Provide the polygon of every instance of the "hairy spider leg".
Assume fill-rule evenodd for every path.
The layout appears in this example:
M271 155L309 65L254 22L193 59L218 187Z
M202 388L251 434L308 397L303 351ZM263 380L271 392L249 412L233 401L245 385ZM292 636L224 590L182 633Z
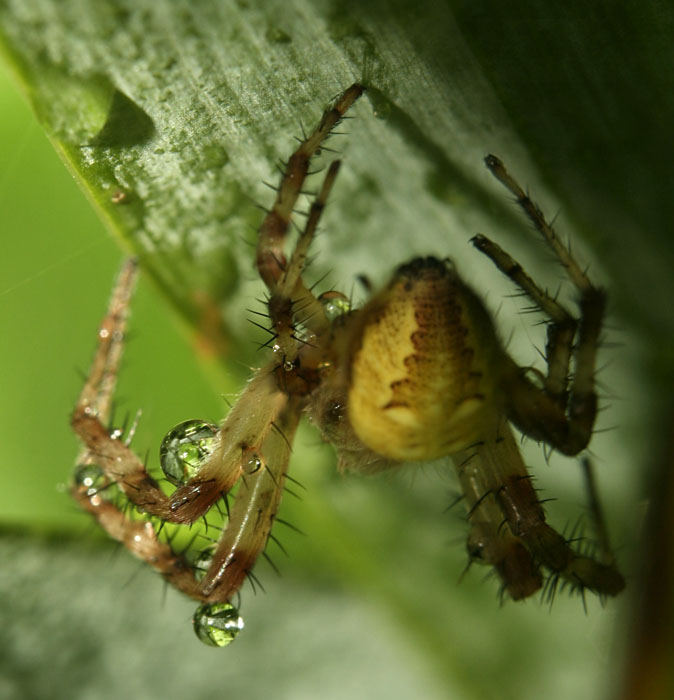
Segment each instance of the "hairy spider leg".
M539 566L527 548L505 525L503 512L494 496L494 485L492 477L485 472L481 452L476 448L485 446L476 444L463 452L452 457L455 464L467 510L467 519L471 525L467 541L467 549L469 556L468 566L477 563L493 567L502 582L503 590L514 600L521 600L532 595L542 587L543 581Z
M107 482L116 482L126 495L136 494L141 484L146 481L144 493L151 493L150 501L163 496L155 483L145 471L143 466L117 434L112 435L104 424L109 418L122 354L129 307L138 267L133 259L124 263L113 291L107 313L102 322L98 335L98 345L92 365L71 418L72 427L83 442L83 453L79 463L95 465L102 470Z
M292 397L276 418L258 452L251 456L255 461L255 470L250 474L243 475L229 515L229 522L221 537L211 563L202 581L201 589L202 599L211 602L228 602L251 573L257 559L265 549L283 492L292 443L301 413L298 397Z
M599 545L599 556L603 564L610 566L616 566L616 561L615 556L611 547L606 524L601 505L592 463L589 458L585 457L581 460L582 469L588 496L588 505L592 522L592 527Z
M113 289L106 316L101 323L98 334L99 345L86 380L79 397L77 405L85 414L97 416L101 422L108 422L123 349L123 343L129 312L129 307L137 276L137 262L134 258L124 261Z
M503 383L507 415L526 435L546 442L566 454L575 455L590 441L596 415L597 398L594 389L594 367L605 305L605 292L593 286L537 207L508 173L499 159L490 155L486 159L487 167L504 186L516 196L518 202L562 264L580 295L581 318L579 323L564 306L541 289L511 256L485 236L479 235L473 239L474 245L492 260L499 270L511 278L550 320L546 350L548 373L543 379L543 388L538 386L507 355ZM617 595L624 587L624 581L613 560L600 562L574 551L566 540L545 523L545 516L515 444L511 429L504 423L499 427L498 440L478 446L473 456L481 461L480 473L493 475L493 486L484 492L493 494L505 516L512 534L521 539L539 563L580 589L588 588L600 594ZM569 388L569 365L573 355L575 371ZM573 343L577 333L578 337L574 353Z
M335 100L332 106L325 111L318 126L300 145L290 157L286 165L274 204L260 227L257 249L257 265L259 273L270 292L274 292L285 268L286 262L284 247L288 229L296 203L309 170L310 160L319 151L334 128L339 123L346 112L362 94L364 90L363 86L354 84Z
M339 161L331 164L321 190L312 205L306 226L288 266L284 251L288 230L297 201L309 171L310 161L320 150L346 112L363 93L364 87L355 83L335 100L332 106L325 111L317 128L301 142L286 164L273 206L265 218L259 230L256 261L258 270L270 294L268 307L274 341L273 348L291 367L298 349L295 333L293 304L302 309L304 318L310 321L306 324L313 332L322 333L328 329L329 324L321 305L302 283L300 275L305 261L307 252L339 167Z
M531 482L531 478L524 463L507 420L503 418L496 433L487 436L469 450L452 456L462 466L458 469L463 487L466 477L462 476L469 468L482 490L479 503L486 508L489 501L495 503L511 534L527 547L534 561L550 571L554 579L562 578L574 589L581 591L588 589L601 595L616 595L624 589L625 581L612 562L600 561L575 550L567 540L546 523L545 513ZM525 569L515 568L504 570L485 557L486 562L495 565L509 593L518 592L524 584L533 586L537 579L526 559L517 560ZM493 514L476 510L493 532L494 521ZM470 512L469 519L473 524L474 514Z
M260 372L247 386L218 433L218 441L212 454L194 477L167 497L130 448L103 424L102 420L107 419L118 372L133 282L135 263L127 262L123 267L99 335L99 343L90 372L71 419L73 428L85 445L88 463L94 463L104 471L107 481L114 482L130 501L150 515L175 523L192 523L199 519L218 500L234 486L240 477L247 453L258 449L272 428L274 421L286 405L287 396L279 390L273 373L274 365Z
M235 445L259 461L260 467L251 474L243 476L225 529L203 581L202 592L209 602L227 601L238 590L266 545L282 494L294 434L307 397L313 387L316 370L307 356L302 367L298 357L300 351L311 345L296 335L296 321L298 310L303 314L302 324L317 336L327 333L331 327L322 305L305 285L301 276L310 246L340 167L340 161L334 161L329 167L319 192L312 202L306 223L288 262L282 256L282 240L277 236L278 248L270 248L269 230L286 232L295 202L308 169L309 158L316 152L346 111L362 92L362 86L354 85L339 98L334 107L325 112L318 127L291 157L281 183L274 207L261 226L258 250L258 268L271 293L268 305L275 340L274 349L278 356L252 382L263 381L266 395L257 388L248 395L262 401L256 409L245 406L240 426L258 424L258 440L243 440L230 434L231 416L240 409L246 394L238 401L220 432L220 446ZM260 264L261 250L274 259L271 267ZM209 462L215 464L219 460L214 452ZM271 278L264 275L276 266ZM272 414L265 415L272 405ZM208 473L208 463L203 472Z
M303 343L297 335L296 323L300 321L312 334L319 336L329 332L330 324L323 305L305 285L301 276L312 240L341 165L341 161L334 161L330 165L320 190L311 205L306 224L297 242L290 259L280 277L276 291L269 297L268 308L274 336L274 349L283 359L283 363L291 368Z
M597 411L597 398L594 386L594 378L597 352L606 303L605 292L593 285L548 223L540 209L510 175L497 157L490 154L485 160L488 169L516 197L517 201L562 265L579 293L580 321L576 321L562 305L540 289L513 259L498 246L484 236L476 236L473 241L477 248L491 259L499 269L513 280L550 319L546 349L548 372L542 389L528 377L526 372L512 361L506 375L509 418L527 435L537 440L542 440L566 455L575 455L587 446L592 434ZM569 364L572 356L574 360L574 372L568 389ZM575 349L572 344L577 334Z
M121 357L136 268L135 261L127 261L121 271L99 333L99 342L90 371L72 417L72 426L85 445L70 493L84 510L92 514L109 535L161 573L167 581L191 597L204 602L229 600L249 573L253 563L265 546L282 492L292 438L301 411L279 389L271 368L262 371L250 382L220 430L218 444L206 467L215 470L212 464L229 466L228 480L200 473L168 499L135 455L116 432L111 434L101 421L108 419ZM114 485L127 499L148 514L173 522L194 522L207 508L194 515L195 505L204 506L198 499L213 484L233 483L244 477L214 556L214 562L200 582L195 577L193 568L187 559L158 538L158 531L151 521L131 519L108 493Z
M130 520L110 496L110 487L116 484L126 495L135 493L133 477L138 473L143 478L151 479L140 462L118 435L112 436L103 424L109 419L122 353L130 303L137 274L137 262L129 259L123 264L113 291L107 312L101 324L98 335L99 342L92 364L72 417L72 425L83 443L71 489L71 495L83 510L91 514L111 537L121 543L132 553L152 566L169 581L181 589L188 587L191 576L187 563L181 556L174 553L168 544L159 540L155 529L150 522Z

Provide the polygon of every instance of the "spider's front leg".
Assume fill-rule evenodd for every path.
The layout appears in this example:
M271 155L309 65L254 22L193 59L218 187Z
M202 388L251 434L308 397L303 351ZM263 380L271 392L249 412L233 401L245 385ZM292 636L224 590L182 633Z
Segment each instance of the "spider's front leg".
M161 464L172 484L186 482L168 497L129 447L130 437L124 440L122 431L107 428L123 347L129 306L136 274L136 263L128 260L122 268L99 333L99 341L92 366L72 416L73 428L83 442L70 493L83 510L91 514L109 535L161 574L166 581L187 595L204 603L195 614L195 628L202 641L220 646L230 642L243 624L230 600L248 576L253 581L252 569L257 557L264 552L283 489L291 443L300 413L297 402L278 389L273 366L264 369L250 382L220 429L200 421L190 421L170 431L162 446L163 457L170 456L170 469ZM179 552L172 543L173 535L161 534L166 522L183 522L186 510L205 507L197 500L202 489L210 494L212 483L241 480L228 520L217 542L209 539L209 522L204 531L195 535L213 543L201 551L190 546ZM183 479L177 474L176 464L184 469ZM196 494L194 499L185 499L185 494ZM225 494L217 492L217 501Z
M294 209L309 171L311 159L322 150L326 150L325 143L347 112L364 91L364 87L357 82L338 96L324 113L316 129L303 139L286 163L273 206L268 212L259 230L256 260L258 271L269 292L268 306L274 350L282 359L282 363L291 369L299 346L296 324L300 310L301 322L316 334L328 332L329 324L321 304L304 284L301 275L307 252L341 163L337 160L330 165L321 189L312 203L305 228L296 245L289 262L286 257L284 249Z
M564 306L536 284L513 258L496 244L483 235L475 236L473 244L491 259L500 270L514 281L520 288L549 319L546 348L547 373L541 384L530 379L530 373L510 361L503 373L508 416L523 432L534 439L545 442L565 455L575 455L587 446L592 435L597 411L597 399L594 383L597 352L606 304L605 291L593 285L537 206L507 171L499 159L490 154L484 161L495 177L511 192L562 265L579 294L580 320L576 319ZM571 379L569 370L572 359L574 370Z
M121 431L109 430L105 425L109 419L122 352L130 302L137 272L136 262L130 259L122 267L98 335L99 341L91 368L72 416L72 426L84 444L78 458L70 493L82 509L93 516L112 538L123 544L131 552L151 565L179 588L190 589L191 569L181 555L176 554L166 542L160 541L155 526L144 520L133 520L118 504L117 489L134 494L142 493L145 499L161 502L166 500L158 485L122 438Z
M273 375L273 366L260 371L247 386L221 428L212 427L207 453L199 461L184 462L184 473L178 478L167 473L168 479L179 487L168 497L116 430L111 433L105 424L108 418L121 358L129 304L135 275L135 262L126 262L112 296L110 306L99 333L99 343L91 369L71 419L73 428L85 446L85 458L79 464L95 463L104 475L107 483L116 485L126 498L142 511L161 520L179 524L191 524L198 520L238 482L251 455L258 451L272 428L274 421L285 407L287 398L278 388Z
M72 490L73 497L114 538L161 573L176 588L203 603L195 616L196 633L206 642L222 646L231 640L242 624L230 601L247 578L256 581L251 569L265 549L284 488L292 441L300 416L326 362L323 341L331 326L323 301L307 289L301 277L307 253L339 168L339 161L332 163L312 204L306 225L288 262L282 250L291 216L311 160L364 88L356 84L340 96L288 161L274 205L260 228L257 263L259 272L270 293L268 308L275 353L273 359L255 374L220 427L201 421L188 421L169 431L161 446L162 468L168 481L176 487L168 496L122 438L123 432L106 428L119 366L136 263L127 263L123 268L101 331L93 365L72 416L72 426L84 445ZM191 525L203 518L206 528L200 534L211 542L205 550L177 553L171 543L173 535L160 535L165 524ZM206 516L214 505L226 522L216 541L209 538L210 523ZM238 484L231 507L226 496Z

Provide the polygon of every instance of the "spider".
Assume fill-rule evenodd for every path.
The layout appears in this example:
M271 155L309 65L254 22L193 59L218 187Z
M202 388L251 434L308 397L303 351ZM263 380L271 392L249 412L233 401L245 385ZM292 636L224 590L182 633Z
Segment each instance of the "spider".
M579 296L579 319L540 288L502 248L481 234L471 240L547 316L546 375L519 365L506 353L482 300L461 278L451 261L423 256L399 266L389 283L360 309L352 309L348 297L334 290L316 296L302 277L308 251L341 163L331 162L289 258L284 251L293 213L312 159L365 88L356 83L337 98L287 161L276 197L259 230L255 265L266 287L271 357L249 382L221 426L194 420L180 424L166 434L160 450L162 468L172 490L162 487L128 446L132 435L107 428L137 263L128 260L121 272L100 331L94 361L72 416L72 425L83 444L71 491L74 498L111 536L158 571L168 583L201 603L193 620L198 637L210 645L225 646L243 625L233 601L267 544L283 492L292 442L300 417L305 413L335 448L339 469L371 473L407 462L452 457L467 507L469 561L490 565L500 578L503 592L518 601L545 587L553 592L559 582L582 592L589 590L603 597L617 595L625 585L607 546L599 557L581 550L549 526L513 436L511 423L526 435L570 456L581 452L590 442L597 408L594 380L596 352L605 308L605 292L591 283L539 210L495 156L486 157L487 169L510 191L566 271ZM161 531L166 522L190 527L215 509L222 512L223 526L217 540L197 554L192 546L181 552Z

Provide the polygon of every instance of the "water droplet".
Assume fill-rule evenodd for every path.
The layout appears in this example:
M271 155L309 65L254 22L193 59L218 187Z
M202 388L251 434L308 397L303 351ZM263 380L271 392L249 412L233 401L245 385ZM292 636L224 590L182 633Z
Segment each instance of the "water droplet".
M231 603L202 604L195 612L193 619L193 627L198 638L204 643L210 646L223 647L231 643L243 627L244 623L237 610Z
M241 467L243 472L247 474L252 474L258 471L262 466L263 462L259 455L255 452L252 452L244 456L244 460Z
M94 496L99 490L105 486L105 479L103 471L97 464L80 464L75 469L73 477L75 484L79 487L85 487L87 496Z
M197 473L199 469L212 453L216 445L218 429L216 425L201 420L195 419L182 422L170 430L163 439L160 448L160 460L162 469L167 479L176 486L181 486Z
M210 546L198 552L192 563L193 572L194 578L198 581L202 581L212 562L214 551L214 546Z
M368 90L368 98L370 99L373 109L374 116L378 119L387 120L391 117L394 110L393 103L381 92L375 89L376 90Z
M323 306L328 320L333 321L337 318L347 313L351 310L351 305L349 299L339 292L333 291L329 291L320 295L319 300Z

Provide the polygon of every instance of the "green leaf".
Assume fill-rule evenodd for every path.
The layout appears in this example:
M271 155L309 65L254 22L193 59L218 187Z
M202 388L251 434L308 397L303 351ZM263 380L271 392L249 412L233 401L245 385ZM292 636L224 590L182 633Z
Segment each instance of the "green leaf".
M249 2L1 0L0 49L50 139L114 235L140 258L148 277L198 340L200 354L246 364L257 364L247 310L262 290L253 273L251 241L272 195L262 182L276 183L275 161L287 158L301 129L312 128L329 99L358 79L369 87L344 135L332 139L345 163L327 211L310 276L349 292L358 274L383 283L393 267L417 254L449 255L498 313L505 337L516 330L511 349L522 363L534 363L541 336L518 316L519 303L502 297L512 290L467 243L478 230L498 239L529 271L555 289L560 278L504 193L481 165L487 151L499 154L550 215L561 209L557 225L609 289L629 343L602 381L630 402L612 406L600 425L622 428L593 440L610 525L628 567L638 522L634 504L639 473L655 440L653 411L661 397L636 368L648 366L648 380L665 388L672 375L672 281L670 133L674 108L671 41L672 11L666 3L565 4L563 9L525 0L506 3L418 2ZM175 595L162 615L152 577L124 589L129 561L122 555L109 573L104 555L26 537L3 541L4 589L6 632L3 676L10 695L90 696L219 696L226 692L257 696L488 697L594 696L616 680L610 652L620 600L585 616L579 601L558 598L551 614L535 604L498 606L494 581L484 583L474 569L457 585L463 563L461 519L443 516L452 485L442 465L411 478L409 472L372 479L334 477L330 454L307 432L297 441L292 473L309 488L302 503L284 503L288 518L311 535L305 544L292 539L283 582L264 578L269 598L245 596L247 629L215 665L189 637L189 614ZM17 278L4 274L9 337L2 366L14 368L2 421L11 437L5 454L13 468L7 494L12 524L39 523L50 532L72 531L72 517L49 489L66 477L75 442L59 443L78 388L78 378L60 379L76 363L83 367L105 299L88 299L112 277L108 248L66 268L75 285L66 297L47 287L39 302L46 320L22 324L15 291L87 244L64 242L80 216L60 208L60 194L51 203L36 166L9 230L30 270ZM236 391L244 377L240 371L226 383L211 365L208 385L149 290L141 290L134 318L139 337L120 391L125 409L147 412L135 444L155 452L163 433L182 418L219 418L218 390ZM558 459L546 470L541 453L531 446L526 457L549 495L576 507L584 502L575 464ZM40 243L29 244L22 224L42 207L55 207ZM39 670L44 658L63 658L63 674L54 681ZM91 317L74 344L73 318L86 309ZM578 512L551 508L550 520L560 527ZM18 150L8 178L13 186L23 159Z

